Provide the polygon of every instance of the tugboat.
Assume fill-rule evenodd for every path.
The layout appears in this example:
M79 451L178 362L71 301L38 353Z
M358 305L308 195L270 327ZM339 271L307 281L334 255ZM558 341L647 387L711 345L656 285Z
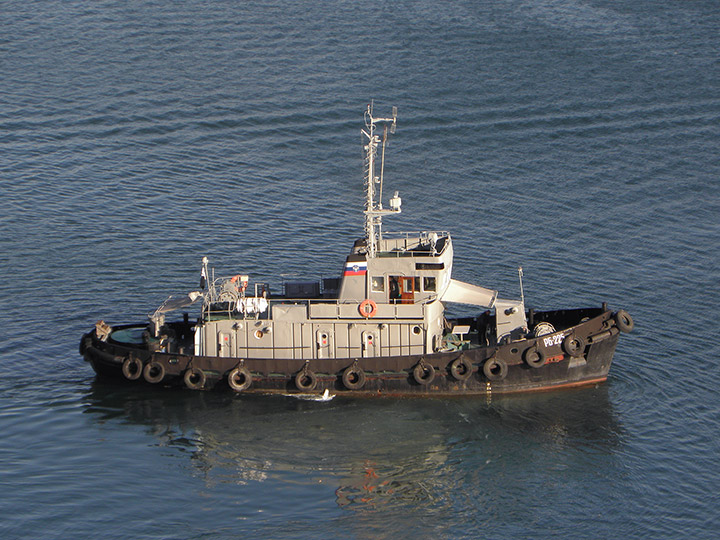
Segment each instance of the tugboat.
M374 117L372 104L365 110L365 181L364 236L354 242L338 278L285 282L280 292L272 291L267 283L252 283L244 273L216 278L206 257L202 257L200 288L180 298L170 297L140 324L109 325L102 320L81 339L80 352L99 375L158 385L184 385L193 391L225 385L237 393L406 395L494 394L546 390L596 384L606 380L620 333L633 330L633 318L624 310L611 311L608 306L542 311L525 308L521 267L519 271L521 300L499 298L497 291L453 279L453 243L449 232L388 233L382 230L382 218L402 211L398 191L382 206L384 157L388 132L395 133L398 110L393 106L391 118ZM474 317L445 318L447 302L476 306L485 311ZM165 316L196 303L200 304L199 317L191 319L187 312L171 322ZM376 176L378 150L381 146L380 175Z

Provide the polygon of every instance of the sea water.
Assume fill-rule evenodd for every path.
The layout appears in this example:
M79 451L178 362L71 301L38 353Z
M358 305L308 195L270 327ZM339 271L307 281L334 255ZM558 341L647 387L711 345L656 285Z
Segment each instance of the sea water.
M714 538L720 517L718 299L720 240L720 66L717 49L720 9L716 1L503 0L494 2L204 1L5 1L0 16L0 306L0 535L3 539L190 538ZM535 309L608 305L629 310L637 326L620 340L608 383L585 389L504 398L303 400L166 389L97 380L78 352L79 337L101 319L111 324L141 321L169 295L196 289L202 255L224 276L242 272L277 285L284 279L337 277L354 238L363 235L362 114L371 99L379 116L398 106L398 130L388 143L384 174L386 193L400 191L403 213L386 219L386 231L449 230L455 239L454 276L520 298L517 267L523 266L525 303Z

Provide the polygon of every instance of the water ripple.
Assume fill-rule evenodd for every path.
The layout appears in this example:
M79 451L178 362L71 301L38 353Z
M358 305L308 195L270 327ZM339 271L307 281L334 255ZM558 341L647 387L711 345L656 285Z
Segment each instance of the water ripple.
M0 108L0 246L3 253L0 414L5 443L0 450L0 468L8 496L0 501L4 536L51 538L129 538L279 537L479 537L591 537L714 538L712 496L718 477L717 346L702 337L714 322L720 243L717 132L720 103L717 58L718 11L709 1L591 4L569 0L493 3L383 2L365 5L340 0L320 11L295 2L81 3L32 4L11 0L3 5ZM372 98L380 114L399 106L398 132L389 142L385 181L403 196L403 213L386 226L393 230L451 230L456 243L455 277L499 289L503 296L518 297L517 265L524 266L526 302L534 308L597 305L627 308L636 320L635 331L620 341L608 384L580 391L502 399L334 401L326 404L247 399L219 392L198 393L103 383L78 356L78 339L98 320L140 320L169 294L196 287L201 256L208 255L221 274L241 270L266 281L291 273L310 278L337 274L351 241L362 232L361 113Z

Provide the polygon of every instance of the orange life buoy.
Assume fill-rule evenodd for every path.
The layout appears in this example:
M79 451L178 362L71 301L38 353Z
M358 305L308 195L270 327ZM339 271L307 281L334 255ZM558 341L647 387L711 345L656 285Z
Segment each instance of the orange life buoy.
M248 282L242 279L242 278L246 276L236 275L229 280L235 285L235 290L242 293L247 289Z
M377 310L377 306L374 301L369 299L364 299L360 304L358 309L361 315L366 318L371 318L376 314ZM371 307L369 311L367 310L368 306Z

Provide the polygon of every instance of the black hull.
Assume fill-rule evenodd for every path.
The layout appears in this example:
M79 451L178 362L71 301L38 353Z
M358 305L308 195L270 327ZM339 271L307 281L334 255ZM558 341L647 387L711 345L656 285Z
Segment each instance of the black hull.
M111 338L100 340L94 331L83 336L80 347L83 355L98 375L164 385L184 385L193 389L208 389L218 386L230 387L243 393L307 393L320 394L327 390L334 394L378 396L423 395L481 395L550 390L596 384L606 380L621 330L630 331L623 317L604 309L580 309L533 313L534 320L563 321L569 323L553 334L500 345L431 354L389 357L328 359L278 359L209 357L178 353L152 352L143 346L116 342ZM114 326L114 330L140 328L145 325Z

